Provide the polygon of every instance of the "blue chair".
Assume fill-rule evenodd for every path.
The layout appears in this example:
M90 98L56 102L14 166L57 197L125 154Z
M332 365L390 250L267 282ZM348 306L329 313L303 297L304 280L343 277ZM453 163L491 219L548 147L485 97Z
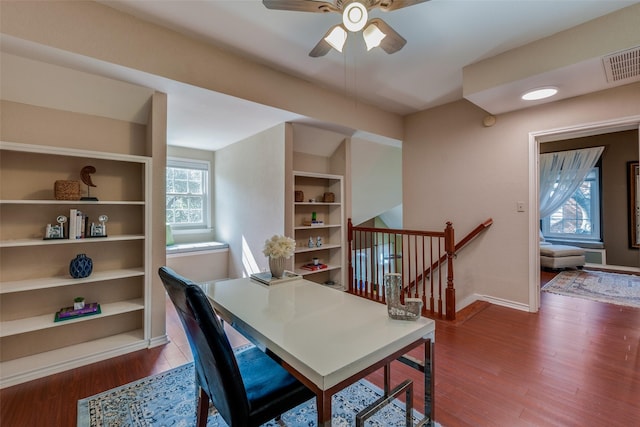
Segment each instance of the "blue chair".
M215 314L207 297L200 287L166 267L161 267L158 273L178 313L184 328L193 354L196 374L197 408L197 426L206 427L210 399L228 425L232 427L243 427L258 426L305 402L314 397L314 393L290 374L270 357L259 349L255 347L235 355L226 336L221 322Z

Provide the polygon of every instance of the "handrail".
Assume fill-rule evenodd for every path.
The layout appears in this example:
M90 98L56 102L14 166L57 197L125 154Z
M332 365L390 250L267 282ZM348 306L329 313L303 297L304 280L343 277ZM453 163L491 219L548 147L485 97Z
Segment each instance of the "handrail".
M385 304L386 294L381 288L381 277L385 272L385 267L380 268L377 262L371 262L371 254L365 256L365 262L357 261L357 278L355 277L353 259L355 251L360 251L368 246L375 247L398 248L394 245L399 241L402 246L406 245L404 254L399 254L404 261L400 261L400 270L404 281L410 280L410 276L420 271L442 255L441 261L446 267L446 288L443 289L443 276L439 276L438 280L429 284L430 288L422 289L420 297L423 302L422 314L455 320L455 291L453 277L454 239L454 230L451 223L447 223L444 231L431 231L360 227L353 226L351 219L348 219L348 244L349 262L348 273L349 279L348 292ZM423 282L423 287L428 284ZM394 252L393 256L399 255ZM445 306L443 310L443 301Z
M493 218L488 218L488 219L476 227L455 245L454 250L454 256L457 256L457 253L471 241L493 224ZM435 262L413 281L406 286L404 290L405 294L409 294L416 284L431 273L431 271L435 269L444 262L447 257L446 253L439 260Z

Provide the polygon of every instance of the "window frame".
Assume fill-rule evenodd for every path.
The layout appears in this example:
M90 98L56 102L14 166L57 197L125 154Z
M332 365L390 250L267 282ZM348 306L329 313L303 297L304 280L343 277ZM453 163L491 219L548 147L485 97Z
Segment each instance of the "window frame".
M591 221L593 229L591 233L587 236L583 234L571 233L554 233L550 232L551 218L553 214L541 219L541 229L544 237L549 240L566 241L575 241L589 243L602 243L602 173L600 160L589 173L585 179L588 179L590 175L594 175L593 179L597 185L597 191L594 191L591 198Z
M165 170L165 178L169 168L195 170L203 171L202 184L202 196L194 195L202 198L202 222L185 224L183 223L170 223L168 220L168 211L166 208L166 202L171 196L182 195L181 193L168 193L169 185L165 181L165 222L170 225L173 231L188 230L203 230L211 228L210 227L211 196L209 183L211 170L211 166L210 162L206 160L192 159L176 157L167 157L167 162Z

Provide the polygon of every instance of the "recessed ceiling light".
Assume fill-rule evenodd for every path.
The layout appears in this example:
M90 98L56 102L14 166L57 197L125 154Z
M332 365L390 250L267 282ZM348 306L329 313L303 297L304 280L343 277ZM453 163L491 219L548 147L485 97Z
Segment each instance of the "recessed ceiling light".
M558 93L558 89L554 87L543 87L545 88L540 88L529 91L522 95L521 99L530 101L531 100L538 100L550 97Z

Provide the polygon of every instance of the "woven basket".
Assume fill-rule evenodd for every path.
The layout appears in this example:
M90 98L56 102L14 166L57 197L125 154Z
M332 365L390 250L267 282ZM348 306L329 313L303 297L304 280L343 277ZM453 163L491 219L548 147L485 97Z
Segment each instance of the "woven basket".
M80 200L81 196L80 185L80 181L68 180L56 180L54 186L54 195L56 200Z
M295 191L294 196L294 201L297 202L303 202L304 200L304 195L303 191Z
M331 192L325 192L323 196L323 201L326 203L334 203L335 201L335 194Z

